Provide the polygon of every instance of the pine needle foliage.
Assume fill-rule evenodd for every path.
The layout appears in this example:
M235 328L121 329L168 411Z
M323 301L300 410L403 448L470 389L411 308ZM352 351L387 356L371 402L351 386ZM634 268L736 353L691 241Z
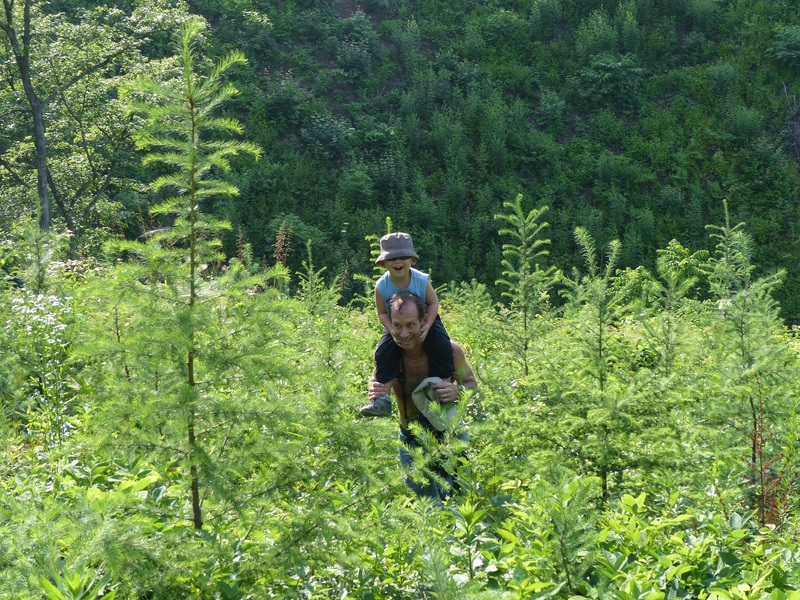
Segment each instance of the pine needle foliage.
M66 249L68 245L68 236L63 233L42 230L32 222L24 222L16 227L15 233L17 250L20 259L17 273L27 289L35 295L46 293L51 283L48 273L53 263L63 258L66 254Z
M620 246L612 242L603 255L585 230L575 232L584 267L564 279L564 313L538 313L528 349L530 372L520 386L518 354L505 343L510 314L522 324L518 303L499 308L479 282L451 286L445 299L456 339L463 344L480 381L480 399L463 404L441 441L420 429L411 471L398 467L395 420L358 418L374 344L374 311L340 306L340 280L331 283L308 251L293 299L254 266L245 247L237 260L219 261L216 227L197 209L199 239L194 285L190 285L191 242L169 231L181 216L162 213L164 229L137 244L108 246L115 262L74 284L72 312L53 321L68 324L67 351L53 360L21 361L21 352L48 335L11 307L27 290L3 287L2 333L9 350L0 360L4 415L30 390L21 384L49 369L67 368L70 431L45 452L37 434L63 426L55 420L34 430L16 415L0 425L0 596L25 599L72 594L123 598L556 598L794 598L800 588L797 536L798 340L781 327L772 295L778 276L759 277L750 257L752 247L744 226L713 228L717 249L710 257L672 242L658 255L657 270L617 269ZM440 466L459 475L459 489L443 503L417 500L403 479L445 482ZM202 529L195 528L193 488L199 492ZM457 436L461 420L469 423L470 446ZM35 318L59 317L50 308Z
M667 375L674 372L678 365L681 347L689 343L692 336L688 335L696 319L691 308L698 306L691 301L696 297L703 262L709 257L706 252L693 253L673 239L666 248L658 251L656 276L648 276L646 285L640 319L648 334L647 341L649 348L655 353L658 369L662 374Z
M199 19L190 19L181 26L177 46L180 69L176 86L143 79L128 93L147 96L148 101L133 101L130 110L145 115L145 125L137 135L138 148L154 150L145 156L144 164L159 163L172 171L154 180L152 190L174 193L151 209L152 214L170 218L168 226L151 233L145 243L123 242L109 245L109 252L139 259L121 272L117 307L128 301L126 313L113 312L112 332L120 347L124 376L118 380L141 405L123 408L122 422L130 426L144 451L170 448L178 462L188 470L191 501L191 520L195 529L203 529L203 502L208 490L224 491L226 479L213 467L235 440L245 442L249 437L246 431L237 431L237 403L230 403L233 390L241 390L242 379L254 378L251 352L233 342L241 337L238 323L246 322L245 309L233 299L246 287L241 280L233 285L215 276L216 265L221 259L219 235L230 226L201 212L199 202L210 197L236 195L236 188L217 176L230 168L229 158L244 152L258 157L260 149L251 144L212 137L241 132L241 126L235 120L214 116L215 111L237 91L221 81L226 70L245 61L241 54L233 53L219 61L204 76L196 73L196 45L203 28ZM149 318L131 331L123 320L138 320L143 309ZM148 408L146 415L137 409Z
M509 226L499 230L500 234L511 238L513 243L504 243L502 248L504 258L502 262L504 279L500 279L496 283L508 289L502 295L510 300L513 307L521 312L524 319L537 310L542 304L542 297L546 293L548 280L555 268L542 269L537 261L542 259L549 253L545 248L551 241L541 237L542 231L550 225L545 222L538 222L540 217L547 211L547 207L533 208L526 215L522 207L523 194L518 194L513 202L504 202L503 206L509 212L495 215L495 219L505 221Z
M189 224L198 207L186 199L198 201L214 195L235 195L239 192L234 186L217 177L210 177L214 168L226 172L230 170L230 157L243 153L259 157L262 151L257 145L243 141L215 138L215 135L227 136L242 133L242 125L233 118L220 117L213 114L226 102L239 93L232 84L224 82L223 75L234 66L246 63L244 55L237 51L230 53L217 62L203 75L197 73L197 44L204 27L199 18L192 18L182 24L177 45L180 71L174 86L149 79L141 79L128 92L138 99L130 103L130 110L146 117L145 125L136 135L138 148L151 151L144 158L144 164L159 163L174 168L174 172L157 178L151 185L155 191L170 188L179 192L151 210L156 214L174 214L185 217ZM175 236L184 232L176 227Z
M630 348L629 368L636 372L642 395L639 400L645 407L654 408L646 427L639 432L637 450L640 455L638 464L643 485L634 489L649 489L651 479L664 487L664 497L669 497L669 486L680 486L679 481L692 470L689 464L703 443L695 437L697 429L694 425L694 398L704 397L707 380L697 375L705 369L703 346L706 307L698 300L703 263L708 257L706 252L691 252L673 239L665 249L658 251L656 274L640 269L624 274L638 281L634 286L642 296L632 302L629 326ZM665 470L673 474L668 485L663 478Z
M508 348L502 342L497 327L497 306L492 299L486 286L474 280L458 284L451 283L441 301L448 315L448 330L452 330L451 337L469 349L473 370L488 366L486 359L497 356ZM491 378L481 375L479 380L484 381Z
M705 265L716 308L713 346L718 354L718 368L715 384L719 386L719 396L728 401L707 406L707 413L724 433L720 440L720 448L730 451L750 445L743 453L748 472L745 476L751 487L749 504L756 509L759 522L766 523L776 471L780 470L780 451L773 433L778 424L790 422L797 404L796 381L798 374L789 348L778 341L785 337L774 292L784 278L782 272L756 277L752 261L753 243L743 224L731 225L726 202L724 226L709 226L712 238L717 241L716 251Z
M633 307L629 290L639 279L626 272L618 273L615 268L622 247L616 240L609 244L605 261L601 262L594 241L587 231L578 228L575 233L576 241L585 260L586 274L575 271L571 278L564 278L566 304L564 310L566 322L559 331L558 378L544 373L537 374L547 389L542 408L549 416L549 426L535 427L536 434L550 451L560 449L556 455L567 460L566 465L580 473L596 476L601 488L600 495L604 503L612 497L612 488L621 489L637 480L652 465L658 462L673 444L667 442L675 435L670 413L665 407L660 386L650 371L637 361L636 338L628 333Z
M572 279L565 279L566 287L563 293L568 302L567 310L576 311L584 317L577 325L577 340L585 359L584 366L586 375L596 383L599 393L603 394L606 390L612 359L610 343L612 339L614 325L625 307L621 304L623 296L613 284L613 278L621 250L621 245L617 239L609 243L606 260L601 265L593 239L586 229L576 228L575 237L580 253L584 258L587 274L583 276L575 269Z
M585 592L585 580L594 560L594 520L596 516L591 507L596 495L597 483L590 478L579 478L567 472L558 472L554 485L543 494L542 502L551 528L547 543L557 566L559 578L563 580L571 593Z
M503 221L509 226L500 229L499 233L511 238L512 242L503 244L502 277L495 283L506 288L501 295L510 300L511 312L509 319L512 329L508 339L517 349L518 359L523 369L524 376L529 376L530 368L528 353L534 329L532 321L535 315L549 308L549 289L554 284L555 267L543 268L538 261L542 260L549 254L546 248L551 241L542 237L543 230L550 225L546 222L539 222L540 217L547 211L547 206L532 209L526 214L522 206L523 194L518 194L513 202L507 201L502 205L508 212L495 215L495 219Z
M359 511L373 490L387 484L373 479L376 464L353 429L346 402L351 381L339 374L352 370L339 363L352 340L344 338L331 315L341 314L334 288L327 286L309 257L302 282L302 301L290 301L277 289L264 286L271 274L252 273L239 261L223 264L218 236L229 227L202 212L201 199L236 192L229 184L215 180L227 167L227 157L256 149L223 140L204 141L203 130L220 134L237 130L230 122L217 120L210 112L233 93L231 87L217 87L194 75L194 41L201 30L197 23L188 23L181 31L182 88L145 81L130 94L150 94L164 101L151 108L137 104L149 121L141 139L142 147L163 149L148 155L148 161L176 169L154 182L154 190L175 192L153 210L166 221L164 228L151 232L143 242L108 244L108 254L118 260L110 272L87 285L82 300L85 377L95 396L94 416L84 436L83 460L96 453L123 465L143 461L153 465L151 473L134 477L128 486L142 502L139 510L150 527L141 533L146 537L158 528L161 550L149 563L162 575L148 578L146 568L130 574L124 566L129 537L104 534L105 554L116 559L109 567L129 590L144 589L153 597L241 597L237 575L257 583L265 595L285 592L302 561L318 566L332 559L348 563L349 536L362 537L361 527L340 516ZM318 377L317 351L308 352L323 324L329 333L322 355L329 372ZM208 78L218 79L236 60L228 60L211 69ZM111 480L98 485L97 495L115 494L117 488ZM238 562L244 552L252 559L246 564Z

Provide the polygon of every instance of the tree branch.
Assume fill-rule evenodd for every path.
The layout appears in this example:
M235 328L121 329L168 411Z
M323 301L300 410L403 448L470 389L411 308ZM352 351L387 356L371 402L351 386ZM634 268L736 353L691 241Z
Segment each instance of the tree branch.
M20 185L27 188L29 187L19 174L11 167L13 166L1 157L0 156L0 166L6 169L10 176Z
M47 181L49 189L58 209L64 218L68 229L74 232L74 222L63 201L63 199L56 186L49 169L47 171Z
M87 76L108 65L126 50L124 48L107 57L102 61L83 71L75 75L60 87L42 100L43 103L48 104L56 97Z

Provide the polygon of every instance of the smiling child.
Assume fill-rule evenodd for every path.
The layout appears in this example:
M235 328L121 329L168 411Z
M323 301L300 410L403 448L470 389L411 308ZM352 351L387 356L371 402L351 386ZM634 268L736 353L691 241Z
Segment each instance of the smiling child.
M396 293L407 291L421 298L426 306L427 320L419 335L419 340L424 342L429 361L429 374L433 376L449 379L454 373L452 348L449 337L438 314L439 301L428 275L414 268L419 258L414 250L412 238L408 233L397 232L385 235L380 241L381 253L375 262L387 270L376 284L375 291L376 312L385 329L375 351L375 379L381 383L386 383L400 377L401 350L393 338L394 330L389 313L389 302ZM391 416L391 404L388 397L379 397L361 408L361 414L367 416Z

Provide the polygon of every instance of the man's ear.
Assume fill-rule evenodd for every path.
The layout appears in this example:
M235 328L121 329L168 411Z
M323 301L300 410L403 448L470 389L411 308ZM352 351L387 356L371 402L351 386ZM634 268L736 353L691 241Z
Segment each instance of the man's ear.
M429 317L427 313L425 313L422 318L420 322L421 327L422 326L426 326L427 325L429 321Z
M416 265L418 261L418 258L416 257L411 257L412 263L412 265Z

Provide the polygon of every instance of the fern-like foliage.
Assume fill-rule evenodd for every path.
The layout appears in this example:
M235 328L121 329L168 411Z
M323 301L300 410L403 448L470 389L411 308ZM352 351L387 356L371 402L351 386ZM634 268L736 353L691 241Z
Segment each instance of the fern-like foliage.
M531 210L526 214L522 207L523 194L518 194L513 202L504 202L503 206L509 212L495 215L495 219L505 221L509 226L500 229L499 233L511 238L512 242L503 244L503 279L497 280L497 284L507 288L502 295L510 300L513 306L526 314L533 312L542 302L542 295L546 292L549 279L555 270L553 267L542 269L537 261L542 259L548 255L547 247L551 241L541 237L542 231L550 225L545 222L539 222L540 217L547 211L547 206Z

